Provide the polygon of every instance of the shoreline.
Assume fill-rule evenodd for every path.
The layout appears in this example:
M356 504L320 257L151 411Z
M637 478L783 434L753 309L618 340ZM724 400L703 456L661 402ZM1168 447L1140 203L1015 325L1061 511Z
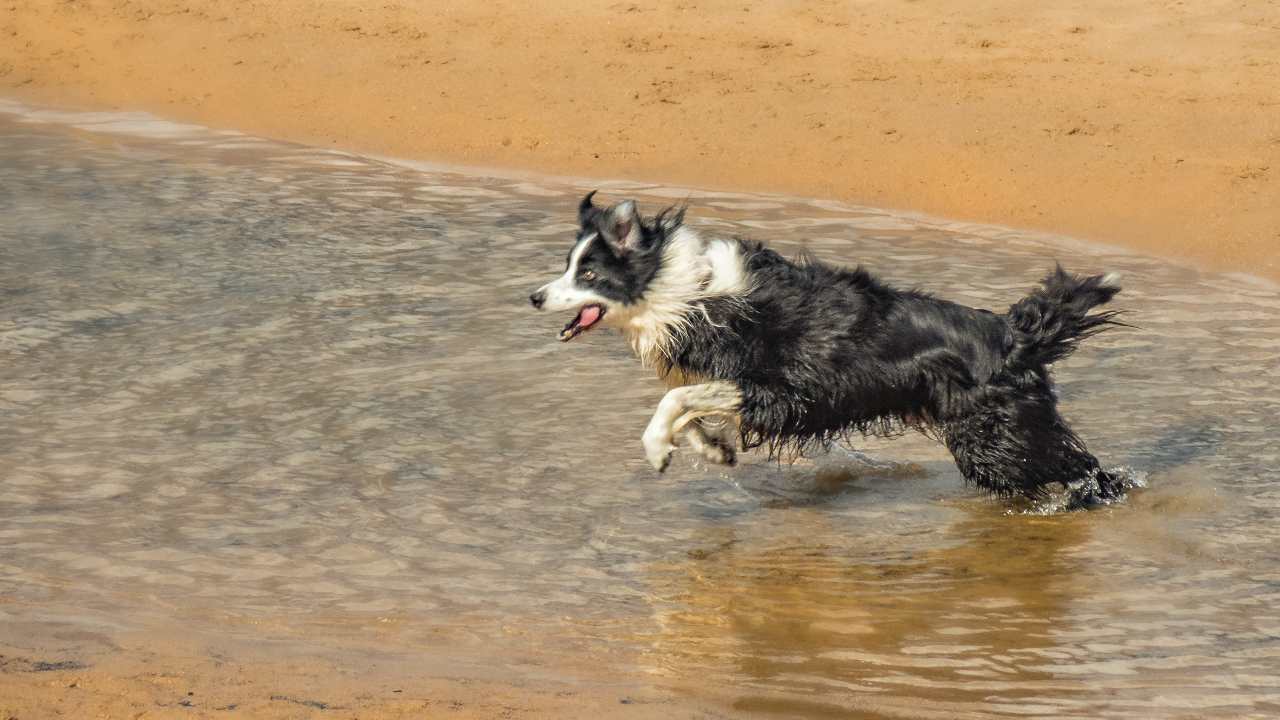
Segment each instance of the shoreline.
M463 720L502 717L592 718L605 716L652 720L668 717L673 708L713 713L714 702L685 696L676 689L611 677L608 673L587 674L571 669L553 679L489 678L476 667L446 669L438 663L422 666L422 654L398 647L380 649L315 647L273 636L254 641L216 637L179 637L176 633L153 630L105 634L64 626L37 636L56 640L10 640L0 637L0 716L5 718L82 717L251 718L255 720L339 717L379 719L451 717Z
M659 206L654 197L674 197L671 193L679 191L702 195L818 204L825 209L838 208L850 212L866 211L884 215L919 226L998 240L1012 234L1025 241L1049 248L1067 251L1083 249L1089 252L1148 258L1168 263L1192 273L1211 272L1263 288L1280 288L1280 276L1270 277L1249 270L1207 269L1185 258L1173 258L1114 243L1040 230L1014 227L987 222L965 221L942 217L919 211L873 207L851 202L766 191L703 188L636 179L602 178L480 165L461 165L429 160L365 154L345 149L316 147L287 140L254 136L235 129L207 127L190 121L173 121L142 110L95 110L80 108L39 106L0 96L0 114L18 118L20 122L60 125L90 134L119 135L143 141L163 141L201 142L227 135L271 143L291 144L320 152L427 173L457 173L471 177L559 184L596 189L606 193L634 192L652 207ZM1050 252L1045 256L1063 262L1063 257Z
M302 0L248 8L221 0L142 0L125 7L92 1L55 7L24 0L0 18L0 29L19 40L0 49L0 92L42 106L145 110L167 118L366 155L572 176L626 178L708 188L821 198L1056 234L1161 256L1210 270L1239 271L1280 280L1280 92L1271 79L1280 68L1280 35L1258 11L1221 6L1170 9L1160 16L1083 0L1053 9L1010 0L977 10L953 0L929 9L883 1L852 9L838 4L800 11L782 3L594 7L563 0L538 10L506 1L482 8L366 7Z

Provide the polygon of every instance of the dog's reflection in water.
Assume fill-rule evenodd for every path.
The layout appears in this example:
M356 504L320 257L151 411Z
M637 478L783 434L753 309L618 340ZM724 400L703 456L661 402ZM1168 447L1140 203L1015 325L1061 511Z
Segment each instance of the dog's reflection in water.
M679 679L711 673L743 691L730 699L739 709L784 711L816 716L857 698L902 693L915 701L938 699L956 712L968 705L977 710L997 688L1031 687L1050 694L1057 691L1048 674L1034 669L1055 651L1055 629L1074 599L1089 590L1072 581L1075 563L1062 552L1086 540L1088 516L1073 514L1048 517L1006 514L994 505L962 508L963 519L906 551L894 547L898 538L881 529L830 526L841 518L818 507L797 506L787 511L794 532L765 540L741 538L733 528L710 529L684 561L653 567L654 612L660 629L652 639L654 669ZM814 477L814 492L837 491L856 478L834 470Z

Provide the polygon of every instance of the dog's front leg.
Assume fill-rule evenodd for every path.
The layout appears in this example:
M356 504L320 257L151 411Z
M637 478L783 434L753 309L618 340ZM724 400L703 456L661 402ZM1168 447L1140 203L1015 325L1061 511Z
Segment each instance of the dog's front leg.
M682 432L690 445L696 450L709 462L717 464L732 465L736 464L736 438L733 432L736 428L735 418L723 417L717 420L709 417L702 417L689 422Z
M674 434L696 419L710 415L731 415L737 413L742 401L741 391L731 382L716 381L707 383L676 388L669 391L659 404L643 436L643 442L647 458L651 465L660 472L665 471L675 450Z

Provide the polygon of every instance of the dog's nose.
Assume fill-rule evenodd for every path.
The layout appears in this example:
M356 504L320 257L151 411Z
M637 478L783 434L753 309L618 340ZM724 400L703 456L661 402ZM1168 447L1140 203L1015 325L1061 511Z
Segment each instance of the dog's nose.
M539 290L529 296L530 303L536 308L541 309L545 301L546 297L543 291Z

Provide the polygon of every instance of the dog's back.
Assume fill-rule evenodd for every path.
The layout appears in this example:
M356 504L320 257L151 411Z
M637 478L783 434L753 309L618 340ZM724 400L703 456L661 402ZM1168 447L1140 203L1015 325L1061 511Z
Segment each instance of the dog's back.
M913 427L936 433L949 445L967 479L998 494L1038 496L1049 482L1099 476L1098 464L1057 413L1047 366L1072 352L1079 341L1113 324L1112 313L1089 314L1090 309L1111 299L1119 289L1099 277L1077 278L1058 268L1030 295L1014 304L1006 316L971 308L914 291L895 290L860 268L844 269L807 259L795 263L760 245L743 242L751 290L745 297L709 299L673 348L672 365L700 377L734 380L742 389L741 432L746 446L767 446L776 455L830 444L850 433L883 433Z

